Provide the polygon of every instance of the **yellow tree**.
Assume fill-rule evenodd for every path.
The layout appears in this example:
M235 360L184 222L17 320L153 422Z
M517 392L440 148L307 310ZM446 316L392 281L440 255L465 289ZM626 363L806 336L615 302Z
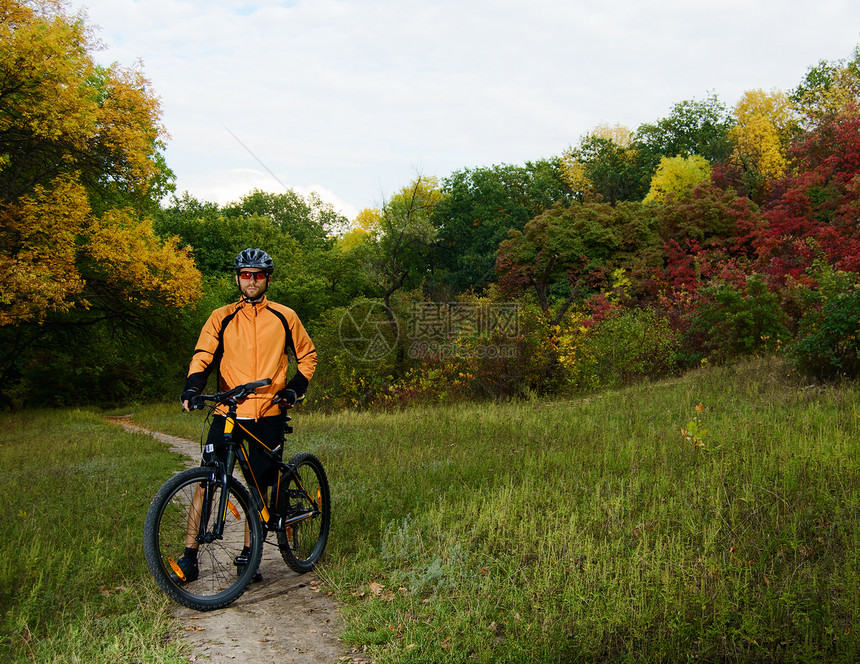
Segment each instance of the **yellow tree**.
M0 0L0 271L5 276L0 283L0 398L10 401L6 391L12 384L20 394L28 372L58 366L57 353L66 353L61 362L79 365L67 375L75 375L111 355L114 369L131 350L130 338L137 344L138 364L173 343L179 311L199 298L200 276L189 253L178 249L177 241L159 239L146 215L155 208L170 177L160 152L164 137L159 104L139 68L99 67L90 56L93 45L83 17L69 15L62 0ZM89 344L92 356L86 356L83 348ZM34 382L56 384L39 377ZM141 372L128 368L127 376ZM113 370L105 364L104 375Z
M102 296L111 290L114 300L154 301L169 293L165 302L171 306L184 305L196 298L196 271L190 258L168 243L159 242L142 215L152 189L163 184L164 174L158 153L162 131L158 101L147 89L147 81L138 70L96 66L89 53L92 45L83 19L65 15L63 2L0 0L0 247L0 270L10 277L0 282L0 326L43 320L49 314L89 306L92 284L98 281ZM170 254L173 273L128 271L131 265L148 265L152 259L163 260ZM164 290L152 287L152 274L161 274L169 286Z
M613 140L616 144L625 149L630 148L633 143L634 135L633 131L624 125L616 124L612 125L601 123L592 131L592 135L594 135Z
M760 89L745 92L734 108L733 114L738 126L742 126L748 123L754 117L765 117L773 127L780 141L788 142L798 130L798 119L790 100L787 94L779 90L765 91Z
M787 150L789 142L798 129L797 119L788 96L780 91L766 92L761 89L746 91L734 109L735 125L728 133L734 147L731 161L746 174L748 183L754 191L766 190L768 183L779 179L785 174L787 167Z
M680 197L702 182L706 181L710 178L711 168L707 160L703 157L696 155L688 157L663 157L651 181L650 189L643 202L650 202L663 203L669 194L676 198Z

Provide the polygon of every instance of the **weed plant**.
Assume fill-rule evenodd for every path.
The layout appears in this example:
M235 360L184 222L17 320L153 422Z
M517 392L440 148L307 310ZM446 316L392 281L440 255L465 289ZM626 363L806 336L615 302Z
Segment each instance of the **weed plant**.
M148 576L142 553L141 536L145 511L156 490L179 466L176 457L164 452L164 446L148 436L127 434L95 413L76 410L56 410L7 415L0 436L0 494L3 506L0 516L0 662L102 663L131 662L183 662L183 644L170 638L172 626L165 599Z

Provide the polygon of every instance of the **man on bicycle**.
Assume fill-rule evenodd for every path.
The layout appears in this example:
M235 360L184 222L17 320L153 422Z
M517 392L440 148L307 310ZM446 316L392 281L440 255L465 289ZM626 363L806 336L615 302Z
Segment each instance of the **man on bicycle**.
M291 309L267 299L266 292L274 270L274 262L266 252L260 249L247 248L240 252L233 261L235 279L241 295L240 301L214 310L201 330L190 364L185 386L180 398L185 409L189 410L191 398L201 393L213 368L217 367L218 391L228 390L238 385L265 378L271 378L272 384L259 389L237 406L237 418L240 423L233 431L233 439L241 444L246 437L245 429L272 450L282 442L283 424L281 406L291 407L305 393L317 363L315 347L296 313ZM250 466L261 487L274 484L277 475L269 459L257 450L256 445L248 445ZM177 562L185 577L185 583L198 578L197 553L198 545L191 534L187 537L185 553ZM213 419L207 442L214 445L223 441L225 418L223 413ZM297 359L297 372L288 380L288 351L292 351ZM238 568L248 561L240 555L235 561ZM216 451L204 453L204 461L211 461ZM258 572L254 580L262 579ZM197 528L189 528L190 534Z

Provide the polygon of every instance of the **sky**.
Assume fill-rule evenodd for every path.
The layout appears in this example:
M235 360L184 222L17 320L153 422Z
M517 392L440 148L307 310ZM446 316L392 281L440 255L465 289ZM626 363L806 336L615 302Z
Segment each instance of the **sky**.
M71 13L83 9L102 46L92 54L99 63L141 67L161 103L162 121L169 136L164 157L176 176L177 193L224 205L256 189L280 194L288 188L306 196L312 191L351 219L364 207L377 207L419 175L445 177L458 170L534 161L559 155L600 124L620 124L632 129L667 116L677 102L716 95L730 109L747 89L792 90L816 62L849 58L860 41L860 1L848 0L784 0L291 0L68 0Z

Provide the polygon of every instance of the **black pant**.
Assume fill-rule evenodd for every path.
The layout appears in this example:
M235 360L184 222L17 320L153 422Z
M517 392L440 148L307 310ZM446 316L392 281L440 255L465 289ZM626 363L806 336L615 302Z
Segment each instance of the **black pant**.
M253 420L238 420L232 431L233 440L239 444L248 440L247 450L250 466L260 487L276 484L277 476L277 470L270 458L265 455L257 443L246 434L242 427L266 445L269 449L273 449L281 445L283 438L283 418L279 416L271 416ZM212 444L215 451L211 453L204 453L203 457L204 461L211 461L215 459L226 463L226 448L223 444L223 436L226 417L215 415L208 435L207 444Z

